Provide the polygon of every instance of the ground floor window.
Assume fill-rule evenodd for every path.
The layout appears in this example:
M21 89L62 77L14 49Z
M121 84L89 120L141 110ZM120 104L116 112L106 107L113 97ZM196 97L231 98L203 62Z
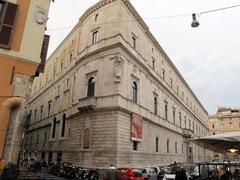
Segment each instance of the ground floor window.
M133 150L137 151L138 149L138 141L133 141Z

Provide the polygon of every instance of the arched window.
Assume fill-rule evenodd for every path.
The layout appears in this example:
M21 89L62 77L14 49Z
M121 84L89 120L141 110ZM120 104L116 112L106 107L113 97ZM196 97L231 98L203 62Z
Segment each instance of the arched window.
M177 154L177 142L175 142L175 154Z
M66 119L66 114L63 114L62 121L62 126L61 133L61 137L64 137L65 133L65 129Z
M95 17L95 23L98 19L99 14L96 14Z
M53 128L52 126L52 138L55 138L56 124L56 117L55 117L52 124Z
M89 78L88 83L88 88L87 97L91 97L94 96L95 86L95 81L94 77L90 77L92 78Z
M157 110L158 106L157 97L154 97L154 113L157 114Z
M137 103L137 83L134 81L133 80L132 87L132 94L133 102L136 103Z
M83 132L83 149L89 149L90 148L91 136L91 132L89 128L86 128Z
M169 138L167 141L167 153L169 153Z

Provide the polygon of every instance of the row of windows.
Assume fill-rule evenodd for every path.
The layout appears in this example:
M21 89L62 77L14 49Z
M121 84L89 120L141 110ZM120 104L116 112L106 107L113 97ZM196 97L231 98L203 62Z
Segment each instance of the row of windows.
M189 124L188 128L193 130L197 135L201 136L206 135L206 131L205 133L204 130L199 127L201 126L196 125L196 131L195 128L195 124L193 121L193 126L191 126L191 121L189 118ZM136 81L133 81L132 84L132 100L134 103L138 103L138 87ZM157 116L158 112L159 105L158 101L158 97L156 95L153 100L153 101L154 112ZM164 110L164 115L165 120L169 120L168 115L168 103L169 102L165 101ZM176 124L176 110L173 106L172 111L173 123ZM179 126L182 127L182 114L180 111L178 115L179 122ZM184 128L187 128L187 120L185 115L184 118Z
M159 152L160 147L159 146L159 139L160 138L156 137L155 142L155 151L158 152ZM133 149L134 151L138 151L139 149L139 147L138 146L140 142L136 141L132 141L133 145ZM170 143L169 139L167 139L166 144L166 153L170 153ZM174 147L175 147L174 152L175 150L175 154L178 154L178 144L179 143L175 142ZM181 151L182 155L184 150L183 144L181 144L181 148L182 152Z
M94 77L90 77L88 81L87 97L91 97L94 96L95 92L95 84ZM50 117L52 108L52 101L50 101L48 102L47 117ZM42 120L43 118L43 111L44 107L43 104L40 108L40 117L39 117L40 119L38 120ZM37 114L38 110L36 108L34 111L34 115L33 120L34 122L37 121ZM29 113L30 117L30 121L32 117L31 118L32 114L32 110L31 109ZM58 86L58 93L60 93L60 86Z

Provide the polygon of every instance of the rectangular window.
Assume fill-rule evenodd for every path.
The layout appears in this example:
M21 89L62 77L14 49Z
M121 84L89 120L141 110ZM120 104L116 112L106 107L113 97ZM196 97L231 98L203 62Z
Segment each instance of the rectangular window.
M172 89L173 85L173 80L174 79L170 78L170 86Z
M162 72L162 76L164 81L165 81L165 70L163 68Z
M135 50L136 48L136 37L134 36L132 36L132 46Z
M98 31L94 31L92 34L92 44L96 43L98 39Z
M152 67L154 71L155 69L155 60L156 59L152 58Z
M69 63L71 63L73 58L73 54L71 53L70 52L69 59Z
M51 110L51 100L48 104L48 118L50 116Z
M47 132L45 132L44 135L44 142L48 141L47 140Z
M176 112L175 114L175 108L173 108L173 122L175 125L176 114L175 116Z
M181 112L179 112L179 124L181 128L182 126L182 119Z
M138 150L138 141L133 141L133 150L136 151Z
M40 120L42 120L43 112L43 106L41 106L40 113Z
M36 144L40 143L39 142L39 134L37 134L37 137Z
M30 138L30 145L32 145L33 137L32 135Z
M34 121L38 120L37 119L37 109L35 109L34 114Z
M168 117L168 104L169 103L165 102L165 118L167 121Z
M60 69L62 73L63 67L63 62L61 62L60 68L62 69Z
M13 35L15 23L17 18L18 5L8 2L4 2L4 3L1 1L0 22L1 22L0 25L0 48L9 49L11 49L11 43Z
M159 150L159 146L158 148L159 144L159 139L160 138L156 137L156 152L160 151Z

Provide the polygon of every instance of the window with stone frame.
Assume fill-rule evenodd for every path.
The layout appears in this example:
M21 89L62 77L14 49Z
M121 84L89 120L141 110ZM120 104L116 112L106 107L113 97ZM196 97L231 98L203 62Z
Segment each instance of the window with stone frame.
M174 107L172 108L173 112L173 122L175 125L176 121L176 111Z
M168 102L165 101L165 120L168 120Z
M154 114L157 114L158 112L158 100L156 95L154 98Z
M93 31L92 34L92 44L96 43L98 40L98 31Z
M88 81L88 86L87 97L93 97L95 92L95 81L94 77L90 77Z
M132 99L134 103L137 103L138 97L138 89L137 84L134 80L132 83Z
M91 139L91 132L90 128L86 128L85 130L84 128L83 135L83 149L90 149Z
M133 33L132 35L132 46L135 50L136 48L136 43L137 39L135 35Z

